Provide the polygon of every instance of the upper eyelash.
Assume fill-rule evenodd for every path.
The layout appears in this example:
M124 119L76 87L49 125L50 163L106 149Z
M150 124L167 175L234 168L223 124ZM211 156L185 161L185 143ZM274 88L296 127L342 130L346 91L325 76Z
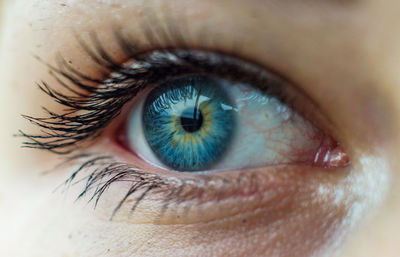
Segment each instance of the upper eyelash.
M77 40L87 53L104 71L105 80L88 76L76 70L60 55L55 66L48 65L51 74L55 79L68 93L64 93L54 89L44 81L37 84L40 89L58 103L66 108L62 114L43 108L47 114L45 118L22 115L29 121L42 129L42 134L29 134L19 131L20 135L27 139L22 146L30 148L43 149L60 154L68 154L78 149L81 143L98 137L111 121L119 115L123 106L139 93L143 88L156 84L161 80L165 80L169 77L185 74L214 74L234 80L240 79L255 85L282 100L287 96L283 93L282 85L276 85L277 78L268 73L259 74L262 70L255 66L244 63L233 57L210 52L179 49L162 49L154 52L150 55L146 53L140 54L138 45L127 39L121 33L115 32L117 41L124 52L135 56L129 56L131 62L135 63L136 67L130 67L125 64L120 64L113 59L103 47L95 33L91 33L92 48L77 35ZM213 63L204 60L205 53L211 56Z
M61 114L53 112L45 108L43 108L47 114L48 118L40 118L24 115L22 116L31 122L45 130L42 135L31 135L20 131L20 134L29 141L23 143L23 147L43 149L48 150L54 153L65 154L70 153L76 149L76 144L90 138L96 138L105 127L120 113L122 106L134 96L139 90L135 85L131 85L129 88L115 87L115 85L120 85L121 81L115 77L108 80L107 87L99 87L104 81L97 78L90 77L76 70L63 58L59 56L56 67L49 65L50 73L60 85L66 89L70 93L69 95L53 89L44 81L37 84L40 89L60 104L66 107L65 113ZM118 72L121 74L132 76L131 72L115 63L108 55L99 43L95 34L92 34L92 39L96 46L94 50L90 48L79 36L77 38L81 46L96 63L109 72ZM129 41L124 41L123 49L127 47ZM74 86L74 88L69 85L68 82Z

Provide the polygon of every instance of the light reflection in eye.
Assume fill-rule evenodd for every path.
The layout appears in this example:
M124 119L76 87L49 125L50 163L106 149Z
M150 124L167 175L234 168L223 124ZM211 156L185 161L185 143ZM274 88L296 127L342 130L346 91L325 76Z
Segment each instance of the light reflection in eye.
M324 138L324 133L275 96L264 93L249 84L237 83L222 79L202 76L190 76L168 81L152 90L133 110L128 118L126 132L127 144L130 149L147 161L159 167L181 171L196 171L237 169L285 164L312 164Z

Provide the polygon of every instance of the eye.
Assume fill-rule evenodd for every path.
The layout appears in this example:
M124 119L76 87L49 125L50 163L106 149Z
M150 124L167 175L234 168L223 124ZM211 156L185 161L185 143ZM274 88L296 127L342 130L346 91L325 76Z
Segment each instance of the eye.
M157 212L165 223L184 222L193 223L234 215L238 210L232 207L240 201L242 210L253 210L265 204L272 207L280 208L280 204L271 204L269 196L277 195L277 199L288 198L294 205L305 204L303 200L298 203L291 193L303 190L301 196L313 194L322 183L329 184L336 175L342 176L347 172L344 168L342 173L325 173L325 168L343 168L350 163L344 150L328 131L331 123L324 118L317 105L297 87L270 70L237 57L218 52L180 48L145 51L130 58L122 64L115 62L99 44L94 52L85 48L94 61L109 73L105 79L94 78L79 72L65 61L61 60L58 68L50 67L57 82L63 86L67 93L54 90L45 81L40 88L56 101L67 108L65 112L59 113L45 109L49 115L45 119L24 116L46 133L35 135L20 132L27 140L25 147L44 149L55 153L66 154L77 151L76 155L67 157L67 163L76 161L79 166L66 182L86 181L79 197L91 194L90 200L95 200L96 205L104 194L115 200L115 196L121 199L111 213L112 219L118 211L120 217L128 217L130 212L160 207ZM199 218L187 210L199 209L200 205L207 209L208 215ZM213 203L217 203L224 211L210 211ZM246 197L261 196L260 201ZM178 211L177 206L186 206Z
M151 88L135 105L126 117L124 129L116 131L117 143L149 163L167 170L186 171L226 170L250 168L287 164L300 164L330 167L344 165L348 162L345 153L331 137L297 112L291 104L296 101L304 104L303 108L310 105L309 100L305 98L284 80L272 74L252 66L250 70L254 78L245 80L234 75L227 79L217 74L194 74L172 77ZM215 58L220 57L210 53L202 52L203 62L209 57ZM292 103L288 99L289 94L292 95Z

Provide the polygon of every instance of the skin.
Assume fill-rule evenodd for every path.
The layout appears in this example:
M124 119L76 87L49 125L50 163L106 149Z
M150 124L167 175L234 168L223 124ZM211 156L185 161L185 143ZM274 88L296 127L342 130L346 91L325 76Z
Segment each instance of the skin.
M63 1L16 0L3 3L0 54L1 102L0 153L2 165L0 175L0 256L193 256L330 256L355 257L398 256L400 229L400 180L399 176L400 130L400 30L400 4L397 0L321 1L226 0L220 1L153 1L124 0L108 1ZM63 158L47 152L20 148L21 138L12 137L18 130L37 131L19 115L42 116L41 105L56 111L63 109L35 88L35 82L45 80L57 88L61 88L49 74L48 68L32 56L38 56L46 63L54 64L56 54L60 53L86 74L98 75L99 71L79 46L71 30L85 37L89 31L96 31L100 39L119 61L125 61L111 32L115 23L140 40L145 40L140 26L146 18L152 27L163 23L162 19L157 21L153 17L162 17L170 13L191 47L227 52L269 68L283 75L299 87L318 107L318 115L325 117L319 124L343 145L352 163L349 168L328 170L305 167L265 167L250 171L260 173L264 179L256 197L228 197L219 203L211 201L181 217L171 210L156 223L160 203L155 197L145 200L137 212L130 214L130 206L124 206L111 222L110 213L123 195L124 183L112 186L95 209L84 200L74 202L84 185L79 184L68 189L53 191L74 172L70 167L55 167ZM149 172L161 172L115 148L106 135L113 134L111 127L90 149L112 154ZM222 174L234 178L237 170ZM280 185L284 190L277 194ZM172 43L163 46L176 46Z

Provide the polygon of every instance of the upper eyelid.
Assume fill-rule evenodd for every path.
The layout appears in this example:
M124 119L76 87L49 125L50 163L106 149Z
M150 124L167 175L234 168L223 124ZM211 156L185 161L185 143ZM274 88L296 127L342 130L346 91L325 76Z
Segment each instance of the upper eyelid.
M94 47L90 47L85 41L78 37L78 41L90 57L101 67L106 70L108 74L113 74L107 79L90 77L71 66L66 60L59 56L56 66L48 65L52 75L59 84L69 91L70 95L63 93L54 89L45 82L39 84L40 89L59 103L71 109L71 113L55 113L46 109L48 118L23 117L50 133L46 135L30 135L20 131L21 135L29 140L25 142L24 147L45 149L57 153L68 154L77 149L77 144L84 141L88 138L96 138L100 133L119 113L122 106L141 90L140 82L136 87L129 86L125 88L119 86L114 87L117 83L126 81L130 79L141 81L155 77L153 72L146 79L146 71L142 72L137 68L128 67L115 61L102 46L94 32L91 36ZM241 70L248 70L242 74L246 79L253 80L257 73L264 74L264 79L271 80L280 80L280 78L267 72L263 68L248 64L228 55L201 51L197 51L192 55L178 49L161 49L152 56L150 60L156 68L164 66L159 62L163 59L168 66L183 61L192 65L193 72L200 72L202 68L196 69L196 66L202 67L212 72L219 63L225 66L224 72L226 76ZM129 57L135 62L145 66L149 60L149 52L140 53L136 47L136 55ZM121 47L125 48L133 44L123 37L119 33L115 32ZM105 124L96 123L95 117L101 112L107 121ZM84 121L77 113L83 111L87 117ZM112 102L112 95L119 95L122 97ZM207 61L203 60L205 52ZM217 63L209 64L210 60ZM128 91L131 96L126 98ZM280 93L275 90L273 94ZM274 88L269 86L269 90ZM86 123L90 121L90 126Z

